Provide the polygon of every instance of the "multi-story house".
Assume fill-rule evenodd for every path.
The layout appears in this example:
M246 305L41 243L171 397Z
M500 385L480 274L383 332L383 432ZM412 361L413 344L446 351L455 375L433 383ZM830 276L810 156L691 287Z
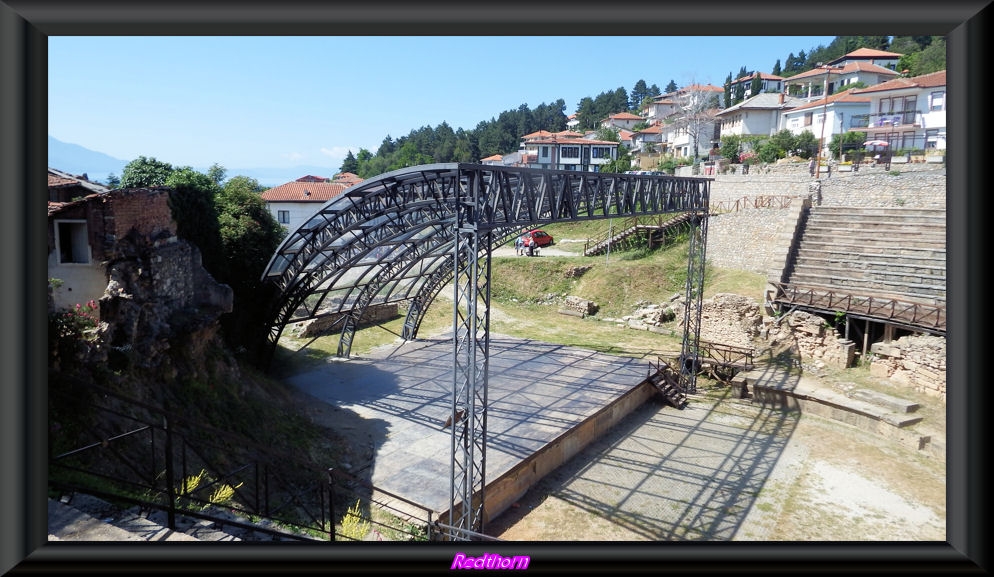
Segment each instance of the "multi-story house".
M785 78L770 74L758 72L753 73L739 78L730 83L731 94L735 94L739 85L743 87L744 99L756 95L751 92L754 80L758 76L760 79L760 88L759 93L769 92L778 93L783 91Z
M606 118L601 120L600 125L603 128L610 128L630 130L637 124L645 122L647 120L641 116L627 112L623 112L610 115Z
M866 132L868 139L887 141L891 150L907 149L942 150L946 149L946 70L910 78L896 78L871 87L852 90L854 94L869 98L869 112L864 116L854 117L848 129Z
M724 106L724 88L708 84L693 84L673 92L657 96L642 111L642 119L650 123L657 122L676 114L691 110L695 110L711 106L710 100L719 108Z
M787 93L793 96L808 99L813 99L843 91L847 85L859 82L866 86L873 86L892 79L900 75L894 69L901 54L863 48L853 51L842 57L812 69L787 78L785 82Z
M719 136L736 135L757 135L770 136L781 129L781 124L784 113L806 103L805 100L787 96L782 93L762 93L716 113L716 121L719 126Z
M780 129L785 129L794 134L800 134L805 131L811 131L826 148L831 142L833 135L846 132L846 121L859 123L870 110L870 98L852 93L855 91L846 91L782 111ZM829 150L822 150L820 155L828 157ZM845 151L835 151L840 153Z
M610 162L617 158L618 142L597 140L573 136L577 133L560 133L542 137L522 139L519 161L520 165L540 168L597 172L601 166Z

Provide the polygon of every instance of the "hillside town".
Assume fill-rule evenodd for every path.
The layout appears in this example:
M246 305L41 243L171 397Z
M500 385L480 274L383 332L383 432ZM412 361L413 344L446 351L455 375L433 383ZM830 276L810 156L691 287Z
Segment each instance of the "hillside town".
M811 164L811 176L830 175L830 171L857 171L862 163L887 164L896 156L909 163L945 163L946 142L946 74L945 70L910 78L897 70L901 54L861 47L809 71L786 77L757 72L735 79L725 87L697 83L646 100L639 114L621 110L601 119L598 130L578 131L577 113L568 116L567 130L556 132L541 130L520 136L519 150L479 159L485 165L599 172L623 156L630 159L628 170L646 173L671 173L679 176L748 173L750 166L764 163L760 148L765 140L785 133L796 140L798 148L787 151L786 160ZM356 174L345 172L329 177L308 175L265 191L262 196L276 220L293 231L320 205L339 195L345 188L362 180ZM605 134L616 136L611 140L604 139Z

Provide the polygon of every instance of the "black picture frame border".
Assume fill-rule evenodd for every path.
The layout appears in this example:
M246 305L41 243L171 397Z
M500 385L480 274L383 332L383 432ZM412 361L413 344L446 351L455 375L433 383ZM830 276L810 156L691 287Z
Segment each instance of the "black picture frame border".
M15 322L4 322L0 390L0 446L3 458L0 474L0 572L121 573L202 571L250 573L447 572L455 551L532 556L531 572L614 573L618 571L676 573L778 573L851 571L924 574L987 573L986 391L981 386L986 337L981 322L987 309L978 275L986 263L987 168L989 147L978 127L990 126L985 100L990 9L986 2L946 2L937 5L849 2L804 6L783 2L713 2L678 6L638 1L615 6L559 5L548 2L506 2L479 7L458 3L415 4L374 0L347 6L292 0L281 2L167 2L0 0L0 187L4 202L0 246L10 273L0 287L0 298ZM947 543L622 543L378 544L175 544L47 543L45 440L46 420L46 219L41 198L47 198L47 37L57 35L505 35L738 35L877 34L947 34L949 59L948 268L948 335ZM488 55L481 55L481 65L492 69ZM739 65L730 53L729 68Z

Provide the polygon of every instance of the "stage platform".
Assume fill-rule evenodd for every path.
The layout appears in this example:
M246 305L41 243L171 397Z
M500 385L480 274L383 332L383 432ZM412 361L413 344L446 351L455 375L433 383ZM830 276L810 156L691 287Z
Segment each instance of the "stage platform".
M489 411L487 424L485 521L500 514L542 477L572 457L655 394L654 386L645 382L650 370L649 359L620 357L588 350L491 334L488 393ZM434 511L434 518L446 517L450 507L452 438L444 423L450 413L453 382L453 342L444 336L383 347L361 357L331 360L326 366L287 378L287 382L321 402L356 413L364 419L363 427L371 431L368 463L352 464L349 472L386 491Z

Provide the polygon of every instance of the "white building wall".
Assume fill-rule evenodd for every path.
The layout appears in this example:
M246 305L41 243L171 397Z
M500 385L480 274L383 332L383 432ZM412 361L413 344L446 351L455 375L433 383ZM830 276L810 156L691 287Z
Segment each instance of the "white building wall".
M102 296L108 284L108 279L104 268L101 264L92 262L86 264L66 263L58 263L58 251L52 251L48 256L48 264L47 268L49 277L59 279L60 285L52 290L54 304L56 310L75 308L76 304L85 305L90 299L97 300Z
M317 211L325 203L321 202L310 202L306 203L296 202L269 202L268 207L273 217L279 222L279 211L289 211L289 223L279 223L283 226L290 232L294 231L314 215Z

